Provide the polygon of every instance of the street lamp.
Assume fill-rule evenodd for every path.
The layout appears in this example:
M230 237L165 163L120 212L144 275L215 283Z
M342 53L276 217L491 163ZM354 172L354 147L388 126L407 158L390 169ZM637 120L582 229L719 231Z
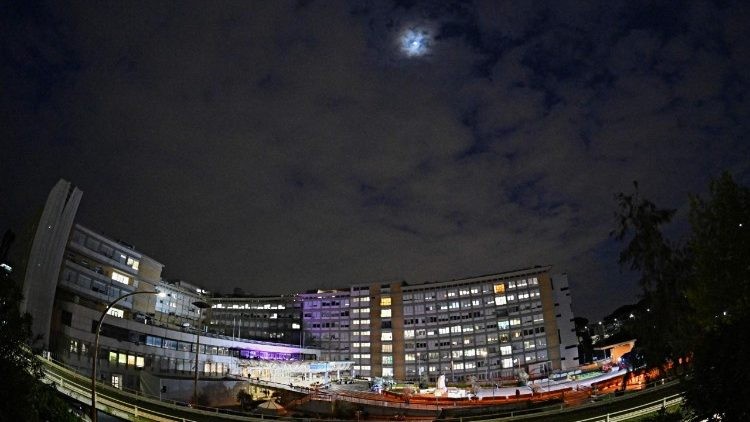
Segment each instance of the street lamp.
M98 352L100 333L102 324L105 317L111 308L122 299L139 294L154 294L160 297L166 296L165 293L157 291L135 291L121 296L110 302L102 313L98 320L96 328L95 341L93 353L93 358L91 378L91 405L90 418L92 422L96 422L98 416L96 408L96 380L97 368Z
M199 309L199 315L198 320L196 326L196 344L195 367L194 378L193 401L193 405L197 405L197 391L198 379L199 357L200 352L199 348L200 344L200 335L202 314L202 310L210 307L210 305L203 301L196 301L191 303Z

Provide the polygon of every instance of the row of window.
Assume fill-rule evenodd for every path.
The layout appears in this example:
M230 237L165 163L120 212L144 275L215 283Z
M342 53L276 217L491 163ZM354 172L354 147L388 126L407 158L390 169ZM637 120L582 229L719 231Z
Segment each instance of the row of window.
M61 279L66 282L79 288L85 291L91 291L105 295L109 298L114 299L132 291L131 289L121 288L119 284L115 285L102 279L94 278L81 272L77 271L70 267L65 267ZM132 297L128 297L118 302L122 305L132 303Z
M243 304L233 304L215 303L211 305L211 309L219 309L236 310L240 309L273 310L282 310L287 308L284 304L271 304L267 303L263 304L251 304L247 303Z
M110 244L101 241L80 231L74 230L72 237L72 242L84 247L90 250L129 267L137 272L139 269L139 260L125 251L111 246Z

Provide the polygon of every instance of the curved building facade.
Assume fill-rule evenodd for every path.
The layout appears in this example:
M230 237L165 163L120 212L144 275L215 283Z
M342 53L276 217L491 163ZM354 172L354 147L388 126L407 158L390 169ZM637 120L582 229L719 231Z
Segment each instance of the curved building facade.
M56 185L47 201L30 253L24 286L25 310L33 315L35 333L44 336L39 346L51 351L52 355L83 372L90 371L96 321L111 300L135 291L162 291L164 297L146 294L132 296L111 308L102 328L98 355L101 379L116 386L140 389L145 375L160 377L188 377L195 372L195 353L201 378L247 375L248 362L269 361L313 361L340 362L349 376L380 376L406 380L428 379L434 381L440 375L457 382L471 375L485 381L517 377L521 371L534 375L577 366L577 346L566 274L554 275L549 265L463 279L415 284L403 282L356 284L347 288L272 296L217 296L190 282L161 279L162 264L125 243L73 222L82 193L63 180Z

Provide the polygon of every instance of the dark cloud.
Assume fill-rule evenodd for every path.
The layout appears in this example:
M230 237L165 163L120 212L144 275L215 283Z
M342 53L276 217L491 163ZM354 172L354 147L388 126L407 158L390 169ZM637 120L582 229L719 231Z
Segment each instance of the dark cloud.
M84 224L130 242L167 265L165 274L226 291L237 285L250 292L271 294L379 280L436 281L547 263L570 274L577 313L597 317L637 296L632 276L620 274L616 262L618 246L607 235L613 227L614 195L639 180L646 195L685 214L687 192L703 192L709 179L726 169L748 182L748 6L741 2L596 2L511 3L493 2L372 2L136 3L3 6L3 149L0 217L11 227L21 226L60 176L72 180L86 192L78 219ZM431 34L430 54L407 59L399 50L398 34L415 26Z

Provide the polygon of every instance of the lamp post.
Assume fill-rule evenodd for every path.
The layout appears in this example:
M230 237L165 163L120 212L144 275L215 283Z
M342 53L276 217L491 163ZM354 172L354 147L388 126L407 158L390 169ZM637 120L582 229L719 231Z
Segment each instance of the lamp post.
M96 422L98 416L96 408L96 380L97 370L98 352L100 333L102 324L105 317L111 308L117 303L125 298L139 294L155 294L162 298L165 294L163 292L153 291L135 291L121 296L110 302L102 313L97 322L93 355L91 381L91 405L90 418L92 422Z
M202 314L202 310L211 306L203 301L196 301L191 303L199 309L199 316L196 328L196 343L195 366L194 377L193 400L192 398L193 405L197 405L197 396L198 376L200 347L200 335Z

